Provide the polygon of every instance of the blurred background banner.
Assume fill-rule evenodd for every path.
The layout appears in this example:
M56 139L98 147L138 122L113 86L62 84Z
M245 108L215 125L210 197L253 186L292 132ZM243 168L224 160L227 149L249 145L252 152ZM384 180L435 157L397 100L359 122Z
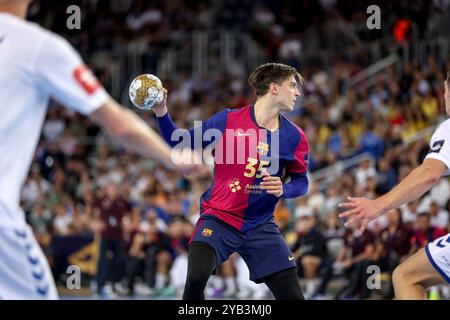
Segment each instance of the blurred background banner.
M98 243L95 243L93 236L81 236L76 235L72 236L65 236L67 237L57 236L53 237L50 245L49 250L53 252L52 256L53 268L55 274L60 275L64 274L71 275L68 272L68 266L75 265L81 268L79 270L89 276L94 276L96 273L96 265L98 254Z

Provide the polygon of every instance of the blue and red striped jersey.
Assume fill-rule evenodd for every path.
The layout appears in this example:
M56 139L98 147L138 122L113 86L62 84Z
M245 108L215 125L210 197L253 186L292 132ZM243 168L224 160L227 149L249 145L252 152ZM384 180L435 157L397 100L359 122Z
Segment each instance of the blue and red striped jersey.
M214 178L210 188L202 195L200 205L201 215L212 215L243 232L262 224L272 219L275 206L279 198L259 188L263 178L263 172L267 171L271 176L278 176L282 178L285 174L300 179L302 188L295 186L294 190L284 189L286 197L299 196L306 193L308 181L306 176L309 157L309 146L304 132L296 125L280 114L280 127L273 132L258 126L254 114L254 106L250 105L239 109L227 109L217 113L202 124L201 131L197 130L197 135L203 135L203 141L194 143L195 129L190 129L189 142L192 148L199 145L204 149L213 142L214 146ZM163 136L173 148L180 143L172 138L175 127L168 115L157 119ZM179 138L183 135L175 135Z

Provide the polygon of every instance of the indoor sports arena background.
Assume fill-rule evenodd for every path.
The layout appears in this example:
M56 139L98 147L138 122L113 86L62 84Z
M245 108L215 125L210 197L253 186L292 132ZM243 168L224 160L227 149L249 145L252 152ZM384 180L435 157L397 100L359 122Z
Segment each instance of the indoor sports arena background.
M349 195L373 198L388 191L422 161L427 152L430 135L445 117L443 94L444 69L450 69L450 1L386 1L368 10L371 1L323 0L318 1L260 0L193 0L147 1L131 0L65 1L33 1L28 18L65 37L80 53L113 97L136 112L158 131L152 112L142 112L131 106L127 89L133 77L146 72L157 75L169 91L168 108L178 127L191 128L194 120L206 119L223 108L245 106L255 99L246 80L252 69L265 62L276 61L296 67L306 80L294 111L287 116L304 130L311 148L309 193L292 201L280 201L275 212L275 220L301 265L298 277L306 297L318 299L389 299L393 297L391 273L399 263L430 241L449 231L450 183L445 177L419 200L403 206L372 223L367 237L354 237L353 231L344 228L337 204ZM199 213L198 198L209 187L210 178L191 182L151 161L127 152L105 136L87 119L53 102L50 107L30 172L22 192L22 205L38 240L49 260L62 299L94 298L141 299L180 299L183 290L187 265L187 243ZM234 254L207 283L207 299L272 299L267 287L250 282L245 262ZM104 296L96 295L96 275L99 267L106 271L108 284ZM450 299L450 286L433 287L428 293L428 299ZM102 203L121 199L122 207L102 210ZM108 265L97 266L100 250L108 250ZM360 262L349 265L344 258L366 253ZM317 263L304 262L305 252L310 252ZM112 246L100 246L101 239L109 241Z

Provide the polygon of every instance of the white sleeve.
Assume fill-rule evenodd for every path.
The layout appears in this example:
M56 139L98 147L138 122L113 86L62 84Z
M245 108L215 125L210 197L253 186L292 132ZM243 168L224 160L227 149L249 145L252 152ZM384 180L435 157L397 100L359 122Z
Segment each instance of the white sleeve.
M36 60L36 69L38 85L51 96L67 107L86 115L90 114L106 102L109 97L103 87L82 60L78 53L71 46L66 40L59 36L55 35L49 35L44 42Z
M424 159L435 159L440 161L444 163L448 169L444 175L450 175L450 120L446 120L445 122L440 125L440 126L433 135L430 144L430 151Z

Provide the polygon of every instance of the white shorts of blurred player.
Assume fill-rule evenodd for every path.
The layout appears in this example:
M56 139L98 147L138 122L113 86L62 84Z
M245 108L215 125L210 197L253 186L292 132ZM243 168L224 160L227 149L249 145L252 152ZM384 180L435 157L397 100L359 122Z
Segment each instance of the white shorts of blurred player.
M177 295L182 295L187 276L188 262L188 254L182 254L177 256L174 261L171 269L170 270L170 286L175 289Z
M430 262L433 266L450 285L450 232L444 236L437 239L430 243L425 247L426 253Z
M235 261L236 277L237 286L239 290L237 296L240 299L254 299L258 300L267 298L271 294L266 284L262 283L258 284L254 282L249 279L250 275L249 270L244 260L239 255Z
M52 275L47 261L29 226L25 225L21 227L0 226L0 299L15 300L23 300L28 299L33 300L54 299L58 299L58 295Z

